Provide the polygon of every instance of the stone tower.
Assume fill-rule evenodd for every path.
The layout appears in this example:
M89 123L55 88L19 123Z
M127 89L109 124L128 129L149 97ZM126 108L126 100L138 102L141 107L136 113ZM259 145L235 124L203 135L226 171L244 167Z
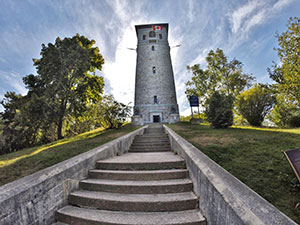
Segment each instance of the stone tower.
M135 83L135 91L134 114L132 120L133 124L141 125L149 123L159 122L172 123L179 121L179 111L176 96L175 85L170 53L170 47L168 41L168 24L147 24L145 25L139 25L135 26L138 41L137 48L136 78Z

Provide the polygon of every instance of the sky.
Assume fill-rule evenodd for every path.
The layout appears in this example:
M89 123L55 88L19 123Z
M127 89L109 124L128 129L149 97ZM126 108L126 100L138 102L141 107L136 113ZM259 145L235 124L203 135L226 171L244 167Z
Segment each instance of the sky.
M300 0L174 0L50 0L0 0L0 101L8 90L24 95L28 92L22 81L22 77L31 74L36 74L36 69L33 65L32 58L40 58L41 44L54 43L56 38L71 37L78 33L94 40L105 60L102 70L96 74L105 78L105 94L113 94L117 100L133 106L134 96L136 52L127 48L136 48L137 42L134 25L157 23L169 23L169 43L171 47L181 45L180 47L171 48L171 54L178 102L181 115L190 115L190 109L185 93L185 83L193 76L185 70L187 65L199 64L205 69L205 58L210 50L222 49L229 60L236 58L244 64L244 72L251 74L256 77L257 82L264 83L272 83L267 72L267 68L272 66L272 62L279 63L277 52L273 49L278 45L276 33L280 34L286 30L289 17L300 16ZM0 111L4 111L1 105Z

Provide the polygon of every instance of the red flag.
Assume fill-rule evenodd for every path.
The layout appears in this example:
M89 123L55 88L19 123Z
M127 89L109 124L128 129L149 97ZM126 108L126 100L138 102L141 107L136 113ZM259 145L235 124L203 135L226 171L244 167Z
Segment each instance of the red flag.
M153 30L153 31L158 30L162 30L162 26L152 26Z

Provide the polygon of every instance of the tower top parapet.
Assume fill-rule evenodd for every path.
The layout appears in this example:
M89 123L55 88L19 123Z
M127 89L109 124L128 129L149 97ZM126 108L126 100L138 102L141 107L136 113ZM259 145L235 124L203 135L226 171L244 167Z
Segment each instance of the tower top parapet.
M151 24L137 25L135 26L137 38L138 38L138 44L143 44L141 45L148 44L156 44L154 43L161 44L168 44L168 24L166 23L160 23L156 24Z
M155 30L153 31L163 28L167 29L166 30L167 35L168 33L168 23L159 23L157 24L147 24L139 25L135 25L136 33L138 36L138 30L141 29L150 29Z

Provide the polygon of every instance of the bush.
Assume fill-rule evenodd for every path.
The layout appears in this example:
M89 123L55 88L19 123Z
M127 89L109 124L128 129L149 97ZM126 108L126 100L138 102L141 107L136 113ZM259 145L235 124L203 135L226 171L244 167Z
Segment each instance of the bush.
M271 121L279 127L299 127L300 125L297 121L300 117L299 112L300 114L300 110L298 106L294 102L287 99L286 95L282 94L280 94L276 96L276 103L268 117Z
M212 127L217 128L227 128L233 124L233 101L231 97L224 94L218 92L214 92L210 99L208 101L208 106L206 110L207 120L211 123Z
M300 116L294 116L292 117L291 117L288 123L290 127L296 128L294 127L300 127Z
M255 84L252 88L243 92L237 97L236 104L238 112L248 121L250 125L255 126L261 126L262 123L265 117L269 112L272 108L275 102L275 98L269 88L260 84Z

